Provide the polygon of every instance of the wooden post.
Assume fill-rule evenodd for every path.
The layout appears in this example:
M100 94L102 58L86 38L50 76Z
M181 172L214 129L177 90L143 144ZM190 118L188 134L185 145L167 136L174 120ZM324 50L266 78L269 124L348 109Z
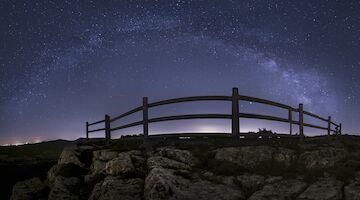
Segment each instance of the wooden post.
M239 137L239 129L240 131L239 122L239 99L238 88L233 88L232 91L232 135L235 137Z
M339 127L339 134L342 135L342 124L340 122Z
M290 135L292 135L292 111L290 108L288 111L288 116L289 124L290 128L289 126L290 130L289 128Z
M303 120L303 104L299 104L299 132L301 141L302 141L304 137L304 133Z
M148 135L148 99L147 97L143 97L143 129L144 139L147 139Z
M86 139L89 140L89 131L88 133L89 129L89 124L90 123L86 122Z
M110 121L110 117L109 115L105 115L105 137L106 145L109 145L110 144L111 136L111 132Z
M330 136L331 132L331 116L328 116L328 129L327 127L328 136Z

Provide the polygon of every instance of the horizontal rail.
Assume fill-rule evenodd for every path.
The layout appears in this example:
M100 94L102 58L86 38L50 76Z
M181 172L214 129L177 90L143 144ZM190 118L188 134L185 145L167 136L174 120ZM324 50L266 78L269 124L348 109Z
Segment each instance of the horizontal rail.
M227 114L194 114L190 115L182 115L170 116L155 118L149 119L149 123L167 121L176 120L193 119L231 119L231 115Z
M119 119L127 116L140 111L142 110L142 106L135 108L118 116L113 118L110 120L111 122L115 121Z
M171 137L206 137L210 136L225 137L231 137L231 133L165 133L163 134L155 134L149 135L150 138L154 138Z
M259 119L275 121L282 122L289 122L289 120L284 118L277 117L265 115L252 114L248 113L239 113L240 118L246 118Z
M88 124L88 126L90 126L98 124L105 122L105 120L101 120L93 123Z
M290 106L276 102L268 100L258 98L254 97L247 96L241 95L239 95L239 99L245 101L247 101L259 103L271 105L277 107L283 108L285 109L289 109L293 111L297 111L297 109L295 109Z
M231 101L231 97L229 96L195 96L191 97L187 97L170 99L160 101L151 103L147 106L150 108L150 107L154 107L164 105L176 103L186 102L197 101Z
M312 117L316 118L323 121L328 122L328 119L326 119L315 114L311 113L307 111L303 111L303 114L305 114Z
M304 123L303 122L303 126L314 128L325 130L328 130L328 128L323 127L315 125Z
M129 128L135 126L142 125L143 123L143 121L139 121L135 122L128 124L113 128L110 130L113 131L122 129Z
M88 133L96 132L100 131L104 131L106 129L104 128L99 128L101 129L97 129L88 131Z
M332 124L336 126L337 127L339 127L339 125L333 122L329 122Z

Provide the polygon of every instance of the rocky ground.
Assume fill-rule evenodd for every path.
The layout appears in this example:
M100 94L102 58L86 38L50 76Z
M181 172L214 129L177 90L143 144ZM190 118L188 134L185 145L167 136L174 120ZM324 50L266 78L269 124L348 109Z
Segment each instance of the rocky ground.
M46 180L35 178L16 183L13 188L11 200L41 199L60 200L64 199L75 200L87 199L91 200L134 199L160 200L165 199L188 199L209 200L213 199L285 200L293 199L302 200L360 200L360 142L359 138L348 137L306 141L304 143L292 142L279 143L275 142L251 145L246 143L219 145L212 143L195 143L167 144L162 142L154 144L128 145L121 143L108 147L87 143L64 149L57 163L48 171Z

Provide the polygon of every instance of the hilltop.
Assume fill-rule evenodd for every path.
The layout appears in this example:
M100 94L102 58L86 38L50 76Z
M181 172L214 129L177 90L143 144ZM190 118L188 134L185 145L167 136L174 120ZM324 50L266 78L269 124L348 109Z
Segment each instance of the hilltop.
M11 199L88 199L92 200L121 199L248 199L253 200L264 199L297 199L301 200L318 199L328 200L339 199L360 199L360 137L352 136L338 136L334 137L324 137L308 138L303 143L299 143L298 139L290 138L257 139L238 141L221 138L212 138L192 140L160 139L147 141L144 145L141 139L123 140L113 140L110 146L105 146L103 141L82 141L63 150L57 161L47 173L46 177L33 178L15 184Z

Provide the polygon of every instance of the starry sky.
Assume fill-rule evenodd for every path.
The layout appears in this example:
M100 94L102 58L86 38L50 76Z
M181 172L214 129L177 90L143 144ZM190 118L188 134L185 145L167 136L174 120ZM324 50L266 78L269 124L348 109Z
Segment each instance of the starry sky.
M59 139L74 139L85 136L85 123L103 119L105 114L115 116L142 104L142 96L148 96L150 102L170 98L199 95L231 95L231 87L238 87L240 94L273 100L295 107L300 103L304 103L304 109L326 117L330 114L335 122L343 122L343 133L360 134L360 1L354 0L301 0L274 1L264 0L221 0L207 1L203 0L105 1L52 1L2 0L0 4L0 144ZM230 120L185 120L150 124L150 133L175 132L230 132ZM164 115L214 113L231 113L231 105L227 102L206 102L175 104L149 110L150 118ZM240 119L241 132L266 128L281 132L288 132L288 124L256 120ZM287 117L287 111L250 102L240 102L240 109L245 112ZM141 126L115 132L113 137L141 132ZM323 130L305 129L305 135L325 134ZM141 113L122 120L119 124L141 119ZM327 126L316 120L305 118L306 122Z

